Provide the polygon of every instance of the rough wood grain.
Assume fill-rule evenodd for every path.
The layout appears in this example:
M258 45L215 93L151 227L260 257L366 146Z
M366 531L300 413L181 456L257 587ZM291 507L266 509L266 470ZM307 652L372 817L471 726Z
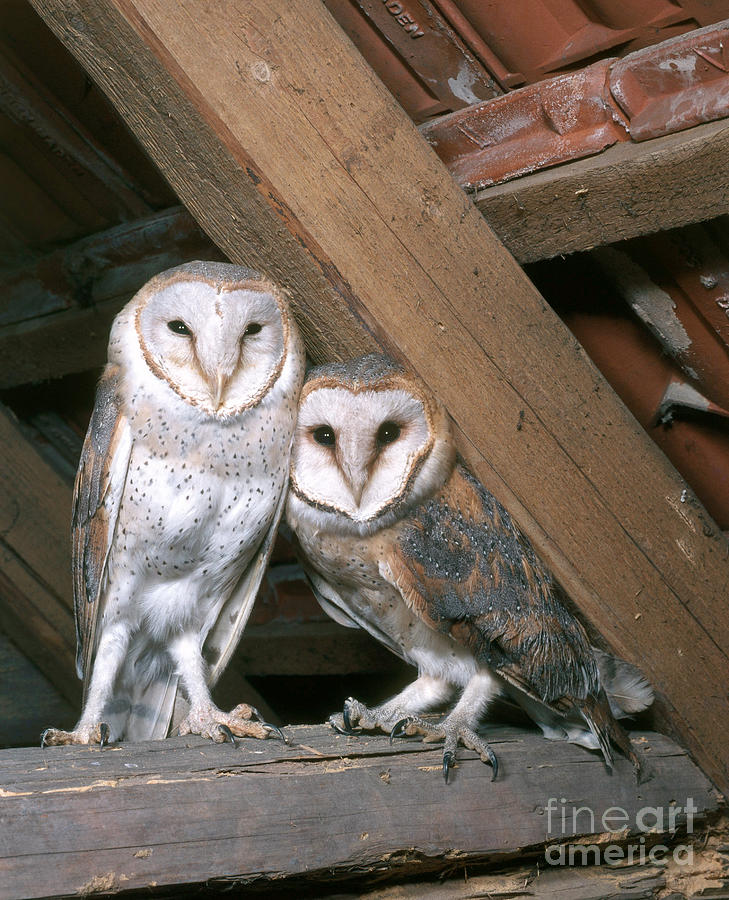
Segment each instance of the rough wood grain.
M59 727L72 728L79 711L68 703L54 687L1 630L0 632L0 733L0 746L12 746L35 745L42 731L51 722L58 723Z
M241 741L238 748L187 738L113 746L107 750L73 747L0 751L0 898L53 896L78 892L94 884L117 890L218 880L247 882L302 876L325 879L387 866L389 874L436 871L471 862L505 860L526 849L539 855L545 843L603 832L601 817L609 807L621 806L635 835L641 830L637 815L646 806L664 810L664 832L671 800L686 807L689 796L698 810L693 824L717 809L716 796L708 781L673 742L656 734L633 735L650 764L650 779L637 786L630 764L622 759L611 777L596 754L574 746L547 742L540 735L511 728L495 728L489 737L502 763L503 774L492 784L489 771L471 752L463 751L453 778L446 786L440 771L442 749L414 740L390 745L387 736L343 737L324 725L287 728L292 743ZM566 798L565 828L559 814L548 813L549 798ZM601 839L624 841L628 835L607 834ZM573 809L584 806L593 812L582 811L573 820Z
M620 143L590 158L552 168L477 192L474 196L474 202L504 244L522 264L696 222L729 212L729 120L724 119L674 134L640 143Z
M720 787L729 788L729 722L725 714L725 690L729 677L729 621L723 612L729 587L728 545L675 471L639 427L476 210L321 5L298 0L238 3L185 0L172 8L161 0L33 0L33 5L103 87L184 202L228 256L261 267L290 290L313 358L347 356L380 343L419 372L449 408L462 432L462 452L486 484L509 506L585 615L621 655L640 663L667 701L673 725Z
M7 408L0 406L0 445L3 459L0 468L0 626L23 652L55 686L65 698L75 705L80 701L80 684L75 673L75 645L70 560L70 530L71 486L60 477L26 437L16 419Z

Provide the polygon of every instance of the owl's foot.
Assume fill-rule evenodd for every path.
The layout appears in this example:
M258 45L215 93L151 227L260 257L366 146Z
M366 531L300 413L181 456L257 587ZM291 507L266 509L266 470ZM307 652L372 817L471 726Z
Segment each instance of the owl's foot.
M359 730L368 731L380 730L389 734L397 722L408 717L408 711L393 703L385 703L379 706L371 708L351 697L344 702L342 714L334 714L329 717L328 722L337 732L351 736L357 733L354 728L358 726Z
M180 723L178 730L180 735L197 734L219 743L227 741L235 744L235 737L252 737L264 739L275 735L287 744L286 737L278 727L265 722L255 708L242 702L229 713L224 712L212 704L191 708L185 719Z
M42 732L40 742L41 747L56 745L80 745L99 744L101 750L109 742L110 732L109 726L102 722L94 725L79 727L73 731L66 731L54 728L47 728Z
M443 760L443 773L446 783L457 756L458 743L478 753L483 762L492 766L492 782L496 778L498 771L498 761L490 745L462 720L451 715L440 723L428 722L417 716L406 716L393 725L390 735L391 741L399 737L421 733L425 742L444 741Z

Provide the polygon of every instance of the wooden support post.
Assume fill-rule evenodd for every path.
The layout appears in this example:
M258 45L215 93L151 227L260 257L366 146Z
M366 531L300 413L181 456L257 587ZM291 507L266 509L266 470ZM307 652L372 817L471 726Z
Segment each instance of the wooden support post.
M162 0L32 0L35 8L105 90L196 219L229 257L260 267L290 290L313 358L343 357L382 345L418 372L448 407L461 431L461 450L480 477L512 511L587 618L620 654L639 663L665 698L673 725L718 786L729 791L729 720L726 715L726 686L729 681L728 544L678 475L640 428L466 197L321 4L300 0L253 0L249 2L184 0L172 6Z
M214 880L219 888L235 883L275 887L306 877L308 888L356 874L414 876L483 862L496 863L529 852L546 868L545 845L554 846L552 859L559 860L561 843L592 845L587 861L614 844L613 864L632 846L635 863L646 841L668 845L679 834L678 843L686 846L698 836L705 818L718 810L716 793L684 753L666 737L649 733L633 736L649 764L650 778L638 786L630 763L621 759L610 776L599 755L573 745L546 741L539 733L506 727L489 730L489 739L500 760L500 776L491 783L490 770L471 751L459 750L459 761L447 785L442 776L442 748L415 739L390 744L387 735L345 737L323 725L286 728L290 742L241 740L237 748L191 736L159 742L114 745L102 751L92 747L55 747L0 751L0 792L3 828L0 834L0 900L139 890L168 892Z

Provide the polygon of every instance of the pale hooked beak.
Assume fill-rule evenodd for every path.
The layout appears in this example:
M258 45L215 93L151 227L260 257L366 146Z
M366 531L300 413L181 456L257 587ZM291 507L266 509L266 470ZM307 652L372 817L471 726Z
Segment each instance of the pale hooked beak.
M355 467L343 462L340 467L345 480L351 491L356 506L359 507L364 489L367 482L368 474L365 467Z
M230 376L221 370L218 369L213 387L213 405L216 411L220 408L223 398Z

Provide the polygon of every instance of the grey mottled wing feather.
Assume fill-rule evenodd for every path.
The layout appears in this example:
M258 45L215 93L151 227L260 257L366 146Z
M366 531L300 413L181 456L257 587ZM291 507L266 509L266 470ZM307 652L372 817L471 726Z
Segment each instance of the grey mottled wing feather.
M77 645L76 665L78 674L87 688L96 644L96 624L100 615L101 597L121 499L124 488L131 450L131 433L126 418L121 412L117 393L119 374L117 367L107 366L98 386L94 408L82 451L74 489L72 520L72 564Z
M600 679L597 663L583 627L558 600L552 579L531 546L511 520L506 510L489 494L461 463L457 465L446 486L432 499L419 507L406 523L390 556L380 569L398 589L407 604L433 628L445 632L472 651L477 661L496 671L518 691L557 714L566 717L578 709L594 736L608 765L612 764L611 739L631 758L635 758L626 735L612 715Z
M471 649L476 659L544 702L555 703L567 696L579 699L599 690L599 673L584 630L556 598L553 581L504 508L459 464L441 493L418 508L408 520L387 562L392 581L408 603L431 627L444 632Z

